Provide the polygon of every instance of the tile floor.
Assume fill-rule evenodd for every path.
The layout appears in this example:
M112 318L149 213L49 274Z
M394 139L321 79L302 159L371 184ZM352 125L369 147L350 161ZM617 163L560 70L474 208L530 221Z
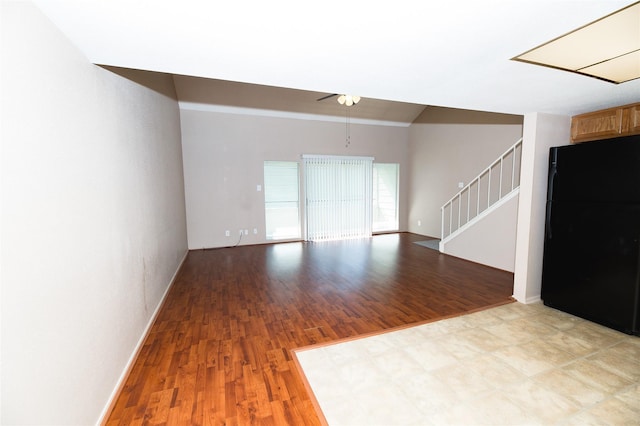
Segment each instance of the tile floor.
M294 353L328 425L640 425L640 337L630 336L547 307L540 303L528 305L512 303L506 305L462 316L330 345L296 349Z

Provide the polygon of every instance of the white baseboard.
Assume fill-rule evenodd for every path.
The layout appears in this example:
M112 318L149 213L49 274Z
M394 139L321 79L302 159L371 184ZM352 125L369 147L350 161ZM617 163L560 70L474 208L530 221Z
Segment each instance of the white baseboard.
M528 297L523 300L521 300L514 295L511 296L519 302L525 304L530 304L542 302L541 295L539 294L537 295Z
M185 253L178 266L158 304L150 318L132 354L127 362L123 371L117 382L115 387L100 415L98 424L104 425L115 406L115 403L123 388L126 381L130 374L136 360L162 307L169 292L172 287L183 264L190 250L186 250Z

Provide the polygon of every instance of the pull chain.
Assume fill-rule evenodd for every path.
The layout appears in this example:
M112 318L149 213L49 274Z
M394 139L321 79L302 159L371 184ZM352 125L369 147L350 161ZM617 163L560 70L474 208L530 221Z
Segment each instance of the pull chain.
M351 142L350 139L350 113L349 108L348 106L345 110L346 120L345 119L346 125L346 130L345 128L346 136L345 135L346 142L345 147L347 148L349 147Z

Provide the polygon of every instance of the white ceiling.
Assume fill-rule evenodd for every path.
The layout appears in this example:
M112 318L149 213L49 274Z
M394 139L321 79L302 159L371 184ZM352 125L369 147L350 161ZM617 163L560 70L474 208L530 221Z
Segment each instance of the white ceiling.
M364 98L515 114L540 112L570 115L640 101L640 79L617 85L585 76L509 60L514 56L633 3L628 0L439 0L396 0L392 2L373 0L324 0L320 2L293 0L198 1L194 0L35 0L35 2L93 63L307 91L319 93L354 93ZM185 89L184 93L195 96L193 90Z

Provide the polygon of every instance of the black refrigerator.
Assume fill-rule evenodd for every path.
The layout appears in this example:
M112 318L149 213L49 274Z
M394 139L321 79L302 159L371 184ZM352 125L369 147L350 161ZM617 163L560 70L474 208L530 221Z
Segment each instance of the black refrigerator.
M546 211L546 219L541 298L546 305L629 334L640 335L640 135L551 148L550 153Z

